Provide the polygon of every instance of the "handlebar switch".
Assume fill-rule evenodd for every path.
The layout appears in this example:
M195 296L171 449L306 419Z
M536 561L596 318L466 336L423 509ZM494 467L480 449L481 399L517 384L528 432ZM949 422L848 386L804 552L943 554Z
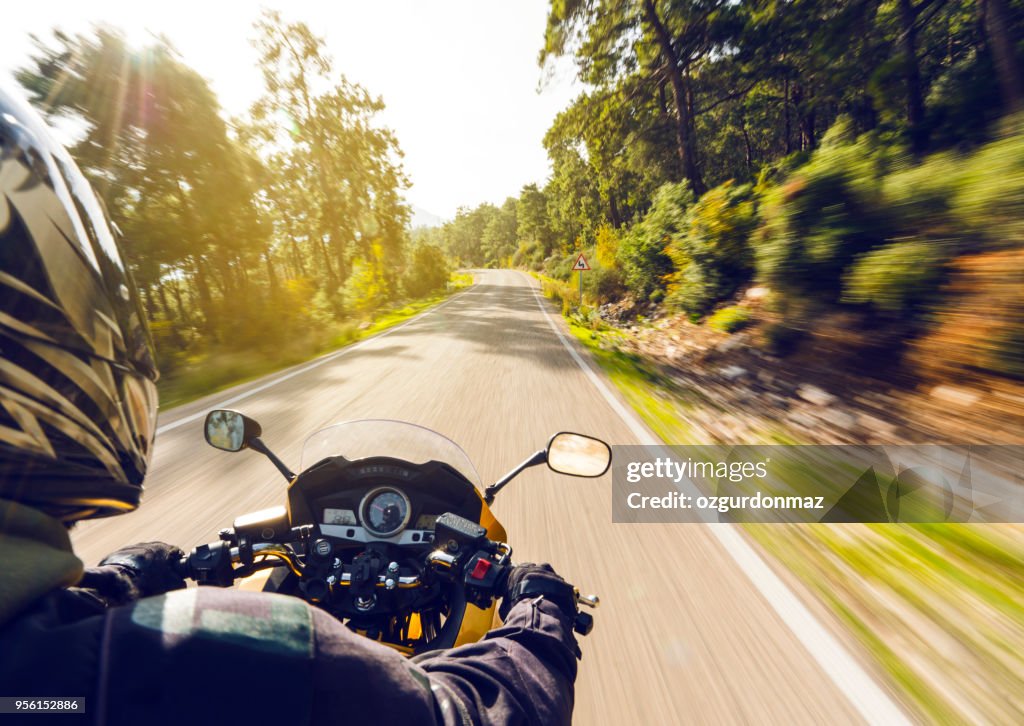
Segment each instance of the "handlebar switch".
M440 545L450 542L455 542L457 547L465 545L478 547L487 541L487 530L478 524L458 515L448 512L437 518L435 525L435 541Z
M188 565L189 575L200 584L228 587L233 581L230 544L222 541L211 543L195 547L188 558Z
M482 608L488 607L492 602L499 584L504 577L506 567L497 563L484 551L477 551L475 555L469 559L464 571L464 583L466 587L467 599Z

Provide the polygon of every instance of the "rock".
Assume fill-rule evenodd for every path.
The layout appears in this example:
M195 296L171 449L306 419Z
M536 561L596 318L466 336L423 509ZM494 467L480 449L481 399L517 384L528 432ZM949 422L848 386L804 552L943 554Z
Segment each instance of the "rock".
M747 343L747 339L745 335L735 335L730 337L717 347L717 351L721 353L729 352L738 348L742 347Z
M931 389L930 396L946 403L965 407L970 406L977 402L980 398L980 394L975 391L949 385L939 385Z
M773 394L766 394L760 397L764 401L769 404L774 411L783 412L789 409L790 405L790 401L784 397Z
M775 379L775 375L767 370L762 370L757 373L757 378L762 384L766 386L770 386L774 383Z
M745 298L752 300L759 300L767 297L770 292L769 288L762 286L756 286L748 289L745 294Z
M805 412L801 411L796 411L788 414L786 418L789 422L808 429L814 429L818 428L818 423L816 419Z
M859 414L857 417L858 424L864 429L876 435L891 436L895 433L896 427L892 424L869 414Z
M819 418L839 428L846 430L854 428L857 422L854 416L839 409L833 408L829 408L822 411L818 414Z
M796 389L796 394L804 400L815 405L822 406L829 406L837 400L835 396L812 384L802 384Z
M734 380L748 375L748 371L744 368L736 365L732 365L722 368L719 372L719 374L728 380Z

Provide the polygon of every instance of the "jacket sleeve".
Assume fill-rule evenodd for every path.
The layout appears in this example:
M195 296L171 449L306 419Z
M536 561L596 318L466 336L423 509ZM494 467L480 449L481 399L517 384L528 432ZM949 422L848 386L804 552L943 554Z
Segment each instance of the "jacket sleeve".
M545 726L571 723L574 700L574 684L580 651L574 637L571 623L558 606L542 597L524 599L512 608L503 626L491 632L480 642L449 650L428 654L414 660L427 673L445 724L541 724Z

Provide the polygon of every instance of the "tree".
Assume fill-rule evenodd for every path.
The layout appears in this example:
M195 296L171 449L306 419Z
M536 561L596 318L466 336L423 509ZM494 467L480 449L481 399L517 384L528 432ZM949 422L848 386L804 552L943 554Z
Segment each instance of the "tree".
M248 298L244 269L265 248L266 236L254 205L253 171L259 164L231 139L214 95L203 78L179 61L175 51L163 40L141 50L129 48L119 31L100 27L93 36L55 33L52 45L36 38L36 51L29 65L18 72L18 79L45 114L75 119L84 129L81 140L70 149L105 201L114 220L126 235L125 248L151 315L191 320L177 283L182 276L195 287L205 332L215 335L220 325L212 288L243 306ZM169 303L166 287L172 286L177 310Z
M399 195L407 183L398 161L402 156L392 132L374 126L374 116L384 108L383 102L335 71L323 43L304 22L286 23L277 11L267 11L256 25L260 67L267 92L252 108L253 126L251 137L259 143L259 151L271 161L280 180L269 187L268 194L293 215L287 225L318 249L328 288L335 288L345 280L354 255L368 259L374 244L380 245L390 265L399 266L409 211ZM295 208L282 188L306 190L300 205L310 211ZM398 278L393 268L384 273L389 292L393 293Z
M1007 0L978 0L978 11L981 16L989 46L993 55L1006 109L1012 113L1024 110L1024 79L1018 54L1019 42L1015 45L1014 38L1020 38L1021 21L1014 23L1010 6ZM1014 33L1015 28L1019 33ZM1018 11L1018 17L1022 14Z
M497 209L484 228L481 240L481 244L487 265L503 266L506 260L512 256L516 249L517 243L517 200L509 196L501 207Z
M719 0L573 0L568 2L552 3L548 18L544 47L539 58L542 64L549 57L573 53L582 80L603 88L613 88L619 80L638 72L669 85L675 119L676 150L682 175L698 194L705 189L700 169L694 118L695 112L693 77L713 55L730 52L720 31L729 15L732 4Z

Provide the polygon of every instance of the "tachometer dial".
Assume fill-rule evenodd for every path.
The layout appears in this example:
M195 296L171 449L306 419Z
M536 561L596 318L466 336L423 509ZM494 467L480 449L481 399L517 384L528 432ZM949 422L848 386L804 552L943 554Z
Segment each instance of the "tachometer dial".
M360 513L363 525L371 534L380 537L390 537L401 531L408 523L411 511L409 499L401 492L394 489L383 487L374 490L367 494L360 506Z

